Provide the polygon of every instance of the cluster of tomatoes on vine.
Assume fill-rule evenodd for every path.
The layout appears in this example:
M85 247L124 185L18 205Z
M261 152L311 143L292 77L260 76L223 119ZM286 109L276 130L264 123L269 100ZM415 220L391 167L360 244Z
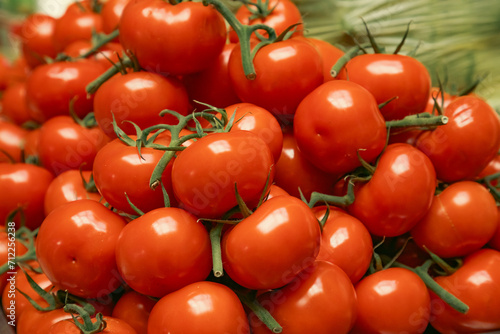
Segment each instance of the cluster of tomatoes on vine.
M386 333L420 333L436 330L442 333L474 333L500 329L499 281L500 245L497 180L499 176L500 122L496 111L473 92L448 94L443 87L432 87L428 71L414 56L400 54L406 36L391 54L378 45L367 29L369 43L344 51L324 41L307 36L301 13L291 0L243 1L235 15L219 0L191 1L135 0L83 1L71 4L59 19L42 14L31 14L17 30L21 55L15 63L0 60L0 88L3 92L0 131L0 220L6 223L0 235L2 306L7 319L15 324L17 333Z

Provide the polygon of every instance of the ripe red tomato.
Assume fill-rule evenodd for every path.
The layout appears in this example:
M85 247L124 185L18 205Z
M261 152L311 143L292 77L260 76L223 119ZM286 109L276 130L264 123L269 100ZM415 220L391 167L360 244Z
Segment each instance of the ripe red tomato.
M323 72L324 82L336 80L331 74L331 70L333 66L344 54L344 51L343 51L327 41L316 38L309 37L308 40L314 44L320 54L323 61Z
M137 334L147 334L147 329L149 316L152 309L156 303L154 299L138 293L133 290L130 290L121 296L113 308L112 317L121 319L127 323L136 330Z
M431 85L431 79L427 68L419 61L414 57L398 54L364 54L353 57L338 75L338 79L347 79L364 87L373 94L378 105L395 97L398 97L382 108L381 112L386 120L401 119L408 115L416 114L424 112L428 102Z
M120 43L114 42L109 42L97 50L99 51L86 58L98 61L105 67L110 68L115 64L119 62L119 57L121 57L123 52L123 48ZM87 40L77 40L67 45L63 51L64 54L70 57L76 58L80 57L85 54L92 49L93 46L91 41Z
M267 200L248 217L230 229L223 235L222 244L222 258L225 272L236 282L249 289L272 289L279 288L287 284L303 269L310 265L316 257L319 250L321 233L319 224L312 210L303 201L291 196L278 196Z
M418 224L411 230L411 234L416 243L421 247L425 246L431 251L441 257L447 258L467 255L483 247L493 236L498 226L498 215L496 203L491 194L481 185L472 181L461 181L450 185L434 198L431 208Z
M355 325L351 333L355 334L386 333L424 333L429 323L431 308L431 299L426 286L418 275L409 270L401 268L389 268L370 275L364 278L356 284L357 306L357 316Z
M183 115L187 114L190 109L188 97L185 87L176 77L164 77L158 74L141 71L124 75L118 74L107 81L96 91L94 102L94 111L97 122L103 131L111 138L117 138L112 125L113 115L118 125L125 133L135 135L135 128L130 124L123 121L129 121L133 122L143 129L160 123L177 124L177 118L171 115L159 116L160 112L165 109L173 110Z
M484 177L495 174L499 172L500 172L500 154L497 154L488 164L477 176L478 179L484 178ZM494 187L498 184L498 180L492 180L491 183Z
M3 189L0 193L0 222L5 222L9 214L16 209L21 208L25 226L32 230L40 226L45 217L44 210L44 198L48 187L53 179L53 175L48 171L41 167L29 164L19 163L14 164L6 163L0 163L0 189ZM18 228L21 223L21 218L20 213L17 213L13 220Z
M468 179L474 179L498 153L500 146L500 121L496 112L487 102L476 96L462 96L453 100L443 112L449 119L448 123L433 130L422 134L418 139L416 144L432 161L439 179L445 182L453 182Z
M223 133L214 133L205 136L190 145L174 160L172 170L172 184L175 196L186 210L200 217L207 218L219 218L226 212L237 205L235 190L235 184L242 199L251 207L255 206L266 188L266 182L269 178L268 186L272 183L274 172L274 160L268 145L257 135L249 131L240 130Z
M361 86L353 82L341 80L337 80L324 83L304 98L297 109L294 120L294 135L299 149L310 162L318 168L326 172L338 175L346 173L361 165L357 155L358 151L364 160L371 162L381 153L385 145L387 132L384 120L373 95Z
M500 329L500 291L498 284L500 277L500 252L490 249L483 249L473 253L465 258L463 266L450 276L435 277L435 281L445 289L453 294L470 308L464 315L453 309L431 292L432 304L431 325L441 333L482 333Z
M35 13L26 17L23 22L20 31L21 49L28 65L32 68L45 63L45 57L54 58L57 56L57 51L53 42L56 20L53 16L40 13Z
M3 92L2 99L2 113L7 116L9 120L16 124L20 126L29 121L32 120L31 111L28 106L26 99L26 82L19 82L10 86Z
M126 213L134 215L137 214L128 203L126 195L134 205L142 211L146 212L165 206L162 190L160 186L152 190L149 185L151 176L154 169L163 154L163 151L145 147L141 148L141 156L135 146L129 146L117 138L105 145L97 154L94 161L93 172L95 184L99 192L108 203L113 207ZM169 195L171 206L176 206L176 202L173 195L171 169L172 171L173 160L167 166L162 176L162 182ZM170 138L168 138L168 142L164 142L159 139L154 142L161 144L168 145ZM136 140L136 136L131 136L132 140Z
M8 121L4 120L0 120L0 163L11 162L11 158L16 162L22 162L23 155L22 152L24 144L24 141L28 133L28 131L17 125Z
M231 333L246 334L250 333L248 322L244 309L237 296L231 289L224 285L213 282L204 281L191 284L167 295L158 301L151 311L148 323L148 334L166 334L197 333L201 334L210 333Z
M121 275L126 283L134 290L143 294L160 298L189 284L206 279L212 268L211 247L209 235L202 223L197 221L195 216L179 208L160 208L146 213L142 216L129 222L121 233L116 246L116 261ZM144 270L145 266L148 270Z
M50 311L39 311L34 308L28 308L22 315L18 320L16 328L16 334L47 334L51 326L59 321L72 319L70 314L66 312L61 308Z
M74 169L91 170L93 166L94 159L100 149L110 141L109 137L107 137L99 127L95 127L87 128L79 124L70 116L64 116L62 115L51 118L44 123L40 129L39 146L39 155L41 164L48 170L57 175L65 171Z
M353 285L345 273L336 265L323 261L316 261L299 273L296 278L283 288L263 294L259 298L260 303L269 311L274 318L283 328L283 333L296 334L311 333L324 334L339 333L349 333L354 323L356 316L356 295ZM252 333L256 334L273 333L257 319L254 314L250 314L250 321Z
M358 219L335 207L330 207L329 215L323 227L320 250L317 259L329 262L338 265L349 277L353 284L359 281L365 274L371 262L373 253L373 244L371 236L369 232L363 224ZM326 212L326 206L319 206L312 209L318 220L322 220Z
M363 222L371 233L378 236L398 236L410 231L425 215L431 206L437 184L435 171L429 158L419 150L409 144L390 144L379 158L376 169L370 181L360 186L356 193L354 202L349 208L349 212Z
M125 7L131 0L108 0L102 4L101 13L100 13L103 19L103 32L107 34L111 33L118 28L119 22L122 14Z
M137 334L139 333L126 322L124 320L111 317L104 317L103 320L106 324L106 328L98 333L107 334ZM83 332L75 325L75 319L66 319L55 323L50 326L48 330L47 334L79 334ZM93 322L96 320L92 318ZM83 320L77 320L81 322Z
M234 48L229 60L229 74L235 91L241 101L255 104L271 112L282 122L290 122L301 100L323 82L323 70L321 57L313 44L302 37L294 37L289 39L267 45L259 49L253 59L256 76L253 80L248 80L243 68L241 50L239 44ZM253 47L258 42L252 42Z
M39 231L36 244L36 250L40 267L54 285L75 295L85 298L99 298L109 294L121 286L121 278L118 272L115 257L115 250L118 237L125 224L124 219L101 204L88 198L70 202L52 211L43 222Z
M119 24L120 40L125 50L129 50L136 56L141 67L151 72L175 75L183 75L204 70L214 62L222 51L226 40L226 26L223 17L211 6L205 6L199 2L181 2L175 5L161 0L132 0L123 10Z

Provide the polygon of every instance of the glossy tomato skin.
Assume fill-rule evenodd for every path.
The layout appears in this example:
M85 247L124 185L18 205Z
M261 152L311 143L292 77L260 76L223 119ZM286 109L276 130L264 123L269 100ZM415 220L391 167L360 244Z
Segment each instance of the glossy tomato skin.
M47 216L39 230L36 245L38 260L43 271L58 288L66 289L73 294L85 298L97 298L106 296L121 286L121 278L118 272L115 257L115 249L119 234L125 225L124 219L101 204L92 200L83 199L71 202L54 210Z
M56 208L69 202L81 199L91 199L100 202L102 196L97 192L93 192L86 189L83 180L88 183L90 180L92 172L90 171L69 170L60 174L54 178L47 189L44 200L44 209L45 215L47 215Z
M119 22L122 14L125 7L131 0L109 0L102 4L101 13L100 13L103 19L103 32L107 34L111 33L116 29L118 29Z
M478 96L463 96L455 99L444 109L444 115L449 118L448 123L422 135L418 139L416 145L421 150L431 159L436 170L438 179L449 182L475 178L498 153L500 146L500 121L494 109Z
M356 316L356 295L353 285L345 273L336 265L323 261L315 261L301 272L284 288L263 294L259 298L260 303L265 307L283 328L283 333L295 334L310 333L326 334L335 333L349 333L354 323ZM267 327L258 320L255 315L251 313L250 318L251 329L254 334L272 333Z
M53 178L52 174L44 168L35 165L20 163L13 164L5 163L0 163L0 189L3 189L0 193L0 221L5 222L9 214L16 209L21 207L23 211L25 226L32 230L40 226L45 217L43 206L45 194ZM13 220L18 228L21 223L21 218L18 212Z
M58 175L65 171L77 169L88 170L92 169L94 160L97 153L102 147L108 143L110 139L97 126L89 128L83 126L74 121L71 116L65 116L61 115L52 118L43 123L40 131L39 154L41 164L55 175Z
M127 284L136 291L143 294L160 298L189 284L203 280L209 275L212 267L210 238L207 231L201 222L198 222L195 216L179 208L160 208L149 212L138 218L128 223L121 233L116 246L116 259L120 273ZM145 271L145 266L151 269Z
M338 48L327 41L316 38L309 37L308 40L314 44L321 56L323 63L323 72L324 82L336 80L331 74L331 70L333 66L344 54L344 51Z
M303 269L313 262L319 251L321 233L319 224L310 208L303 201L291 196L280 196L269 199L265 202L252 214L224 234L222 240L222 257L224 269L233 280L246 288L259 290L279 288L287 284Z
M22 154L25 139L28 133L29 132L18 125L6 120L0 120L0 163L12 162L11 161L12 158L15 162L21 162L23 157Z
M481 248L493 237L498 226L498 212L494 198L483 186L472 181L460 181L449 186L434 198L431 208L422 220L411 230L411 234L416 243L421 247L425 246L431 251L441 257L447 258L467 255Z
M373 95L361 86L353 82L341 80L335 80L321 85L304 98L297 109L294 120L294 135L300 150L309 161L318 168L326 172L339 175L346 173L361 165L357 156L358 151L362 158L369 162L373 161L382 151L385 145L387 132L384 120Z
M174 194L184 208L199 217L208 218L219 218L226 212L237 205L235 190L235 184L241 197L249 207L255 207L263 192L267 190L266 183L269 177L268 185L272 182L274 174L274 160L268 145L254 133L242 130L225 133L214 133L197 140L186 149L174 160L172 170L172 182ZM203 160L203 164L198 163Z
M386 105L380 110L386 120L402 119L406 116L423 112L427 106L431 85L431 79L427 69L421 62L414 58L409 56L397 54L383 54L364 54L357 56L350 60L339 74L339 79L347 79L352 82L358 83L372 93L375 97L378 105L395 97L397 98Z
M226 26L223 18L212 6L205 6L201 3L195 2L183 2L175 5L159 0L132 0L124 9L119 23L120 41L124 48L133 52L142 67L147 71L175 75L183 75L200 71L212 64L222 51L226 40Z
M410 145L401 143L389 145L382 154L379 160L375 171L371 179L356 192L354 203L349 208L349 212L363 222L370 232L375 235L392 237L401 235L409 231L422 219L431 206L437 182L435 170L429 158L419 150Z
M56 19L52 16L40 13L34 13L25 18L21 27L20 31L21 45L21 49L28 65L32 68L45 63L44 57L55 58L57 54L53 39L55 27Z
M387 333L423 333L427 327L429 322L431 309L431 299L426 286L418 275L409 270L401 268L389 268L370 275L364 278L356 284L357 304L357 316L356 323L351 333L356 334Z
M156 302L155 300L147 296L138 293L133 290L130 290L121 296L115 305L113 309L112 317L121 319L127 323L136 330L137 334L147 334L148 321L150 313Z
M39 122L43 122L53 117L60 115L69 115L70 100L74 99L74 110L77 116L82 118L93 110L93 95L87 96L85 89L87 85L101 75L107 69L103 65L92 60L80 60L73 62L56 62L39 66L35 68L27 80L27 84L26 91L28 104L33 112L33 118Z
M102 130L111 138L116 138L112 123L114 117L118 126L128 134L136 134L135 128L130 124L123 121L132 121L142 129L161 123L177 124L177 118L171 115L159 116L160 112L166 108L186 116L190 108L187 93L183 84L177 79L173 77L167 78L155 73L140 71L124 75L118 74L107 81L96 91L94 102L94 113L97 121Z
M16 334L47 334L51 326L56 323L63 320L67 320L71 319L71 315L63 310L63 308L59 308L51 311L39 311L34 308L29 308L20 316L16 328Z
M436 282L463 302L470 307L466 314L461 314L453 309L431 292L432 304L431 325L441 333L447 334L456 333L480 333L500 329L500 289L498 289L500 261L500 252L490 249L482 249L473 253L465 258L463 266L450 276L435 277Z
M106 323L106 328L98 333L104 334L139 334L136 330L123 320L110 317L104 317L103 319ZM49 328L47 334L79 334L83 332L75 325L74 319L66 319L53 324Z
M360 280L366 272L371 262L373 253L373 244L371 236L368 230L359 220L340 209L334 207L330 207L329 215L323 227L320 250L317 259L329 262L338 265L349 277L354 284ZM326 211L326 206L319 206L312 209L320 221L324 216Z
M250 333L249 326L244 309L237 296L233 291L226 286L215 282L201 281L203 282L194 283L165 296L156 303L151 312L148 323L148 334L168 334L195 333L203 334L216 333L246 334Z
M256 76L253 80L247 79L242 65L241 52L239 45L234 48L229 60L229 74L235 91L241 101L255 104L271 112L282 122L287 123L291 122L298 105L303 98L323 82L322 62L321 57L315 47L303 37L294 37L289 39L267 45L258 50L253 60Z
M32 120L31 111L28 106L26 99L26 82L19 82L10 86L3 92L2 99L2 113L8 117L12 122L20 126L29 121Z
M123 48L120 43L114 42L110 42L99 48L98 52L90 55L87 58L92 60L99 61L104 67L109 68L114 64L118 63L123 52ZM88 40L77 40L67 45L64 50L63 53L71 57L76 58L80 57L85 54L92 49L92 42Z

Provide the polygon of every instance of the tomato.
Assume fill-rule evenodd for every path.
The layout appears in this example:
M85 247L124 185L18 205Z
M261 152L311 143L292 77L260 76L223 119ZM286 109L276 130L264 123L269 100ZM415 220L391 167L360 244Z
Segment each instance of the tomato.
M32 230L38 228L45 217L44 212L44 198L48 187L53 179L53 175L48 171L41 167L29 164L19 163L14 164L4 163L0 163L0 189L3 189L0 193L0 222L5 222L9 214L18 208L22 208L22 213L17 213L13 220L19 228L24 215L24 222L25 226Z
M477 176L478 179L484 178L484 177L495 174L500 172L500 154L497 154L488 164ZM498 184L498 180L492 180L491 183L494 187Z
M488 246L490 246L490 247L500 251L500 208L498 208L499 212L498 213L498 219L497 221L498 225L495 233L492 238L488 241Z
M197 333L201 334L216 333L232 333L245 334L250 333L249 327L245 312L236 294L226 286L219 283L204 281L202 282L194 283L169 294L160 299L153 308L150 315L148 323L148 334L158 334Z
M0 163L11 162L11 158L16 162L21 162L23 157L22 152L25 138L29 132L17 125L5 120L0 120Z
M121 275L127 284L136 291L143 294L156 297L162 297L189 284L203 280L208 276L212 268L211 247L209 235L202 223L197 221L195 216L179 208L160 208L146 213L142 216L128 223L121 233L116 246L116 261ZM146 272L145 267L149 268Z
M166 78L158 74L140 71L124 75L118 74L107 81L96 91L94 102L94 111L97 122L103 131L112 138L116 137L112 125L113 115L119 127L128 134L136 134L135 128L130 124L123 121L129 121L133 122L143 129L160 123L177 124L177 118L171 115L159 116L160 112L165 109L173 110L183 115L187 114L190 109L187 93L183 84L177 79L173 77Z
M106 328L98 333L109 334L137 334L139 333L123 320L110 317L104 317L103 320L106 324ZM79 334L83 332L75 325L74 319L65 319L51 325L48 330L47 334ZM81 322L83 320L78 320Z
M435 277L435 281L445 289L453 294L464 303L469 306L468 312L463 314L453 309L435 295L431 293L432 302L431 325L441 333L479 333L500 329L500 289L498 289L498 283L500 279L500 252L490 249L483 249L473 253L465 258L463 266L450 276Z
M418 139L416 144L431 160L436 170L438 179L448 183L466 179L474 179L498 153L500 146L500 123L499 118L495 111L487 102L476 96L463 96L455 99L447 106L443 114L449 118L448 123L433 130L422 134Z
M19 82L12 85L5 90L2 96L2 113L6 115L12 122L18 125L22 125L32 119L31 115L31 111L28 106L26 99L26 82Z
M338 75L338 79L347 79L362 86L372 93L376 100L377 104L383 103L393 98L398 97L386 105L380 110L386 120L402 119L406 116L423 112L427 105L430 94L431 80L428 70L420 61L413 57L399 54L362 54L352 58Z
M32 117L39 122L43 122L53 117L60 115L69 115L70 101L74 99L74 110L78 117L82 118L93 110L93 95L88 96L85 89L87 85L101 75L106 69L104 66L92 60L80 60L73 62L56 62L49 64L41 65L35 68L27 80L26 93L28 104L33 111Z
M259 2L263 4L267 3L267 8L262 6L264 10L270 13L261 13L255 6L249 5L243 5L235 12L236 19L245 25L263 24L272 28L275 29L277 36L294 24L303 23L302 16L297 6L293 1L285 0L273 0L269 1L250 1L251 3L255 3ZM230 41L235 43L238 42L238 37L234 30L230 29L229 34ZM303 27L297 26L294 35L303 35ZM261 31L257 31L266 37L268 34ZM257 39L256 35L252 35L253 38Z
M283 143L283 134L279 123L272 113L265 109L250 103L239 103L230 105L225 108L228 118L234 117L235 122L230 131L239 130L246 130L254 133L267 143L273 155L275 163L278 160L281 154Z
M10 66L10 62L7 57L1 54L0 55L0 91L4 91L7 86L7 76L9 69Z
M321 57L315 47L303 37L294 37L289 39L267 45L259 49L253 59L256 76L253 80L247 79L243 68L241 50L239 44L234 48L229 60L229 74L235 91L241 101L255 104L271 112L282 122L290 122L301 100L323 82L322 62ZM253 47L258 42L252 42Z
M330 207L330 213L323 227L322 234L321 244L317 260L323 260L338 265L349 277L354 284L361 279L366 272L371 262L373 253L373 248L371 235L363 224L359 220L340 209L334 207ZM312 209L319 220L323 218L326 212L326 206L319 206Z
M267 197L267 199L270 199L274 197L285 195L285 196L289 196L289 194L283 189L275 184L272 184L269 189L269 193Z
M140 66L148 71L164 74L181 75L198 72L207 68L214 62L222 51L226 40L226 28L224 18L211 6L206 6L198 2L182 2L175 5L161 0L132 0L123 10L119 24L120 41L124 48L131 51L137 58Z
M16 329L16 334L47 334L51 326L56 323L63 320L67 320L71 319L71 315L67 313L61 308L50 311L39 311L34 308L29 308L19 317Z
M370 275L358 282L355 287L357 298L357 318L352 333L368 334L373 333L424 333L429 323L431 308L431 301L429 293L425 284L418 275L409 270L401 268L389 268Z
M174 160L172 170L172 183L174 194L181 204L183 208L199 217L208 218L220 217L226 212L237 205L235 190L235 183L239 194L249 207L255 207L262 194L272 182L274 173L274 160L268 145L262 139L252 132L242 130L223 133L214 133L205 136L190 145ZM203 160L203 164L197 163Z
M282 287L291 281L303 269L313 262L319 251L321 233L319 224L312 210L303 201L291 196L278 196L267 200L248 217L224 233L222 240L222 257L224 269L235 282L249 289L273 289Z
M323 61L323 72L324 82L336 80L331 74L331 70L333 66L344 54L345 52L328 42L317 38L309 37L308 40L314 44L320 54Z
M118 28L119 22L122 14L125 7L131 0L108 0L102 4L101 13L100 13L103 19L103 32L107 34L111 33Z
M25 160L30 157L39 157L39 144L40 132L40 128L37 128L32 130L27 133L24 139L24 154Z
M156 301L149 297L138 293L133 290L130 290L120 297L113 309L112 317L121 319L127 323L136 330L137 334L147 334L147 329L149 316L152 309L156 303Z
M33 13L26 17L23 22L20 31L21 49L28 65L32 68L45 63L45 57L54 58L57 56L57 51L54 44L53 39L55 29L56 19L52 16L40 13Z
M343 333L349 333L354 323L356 316L356 296L353 285L345 273L336 265L323 261L316 261L299 273L297 277L282 289L265 293L258 298L260 302L283 328L283 333L293 334L314 333L320 334ZM252 313L249 320L254 334L271 333Z
M44 211L46 216L56 208L69 202L81 199L91 199L97 201L101 201L101 195L97 192L88 191L84 184L84 179L87 184L90 180L92 172L90 171L68 170L63 172L53 179L46 191L44 202Z
M4 74L5 76L4 78L6 86L7 87L17 82L25 82L30 73L30 69L28 65L24 56L20 54L7 68Z
M283 142L281 155L277 161L276 165L275 184L281 187L291 195L300 198L299 188L303 195L308 199L313 191L326 194L332 193L333 187L339 176L320 170L306 159L303 153L299 149L292 129L284 129L283 134Z
M92 5L90 0L79 0L78 3L73 3L68 6L64 14L60 17L56 19L53 35L53 41L57 51L60 52L68 45L73 42L79 40L91 40L93 32L103 32L103 22L102 16L92 10Z
M340 175L348 172L361 165L357 153L366 161L371 162L381 153L385 145L387 132L384 120L373 95L361 86L353 82L341 80L335 80L321 85L304 98L297 109L294 120L294 134L298 147L306 159L319 169L332 174Z
M115 249L119 234L125 225L124 219L101 204L93 200L81 199L66 204L53 210L45 219L39 231L36 244L36 251L41 268L54 285L75 295L86 298L95 298L107 295L119 288L121 284L121 278L118 272L115 259Z
M123 48L120 43L115 42L111 42L104 45L94 54L86 58L95 60L100 62L104 67L109 68L115 64L119 62L119 57L121 57L123 52ZM83 55L92 49L93 46L91 41L87 40L77 40L67 45L63 51L64 54L70 57L77 58Z
M489 192L481 185L472 181L461 181L450 185L434 198L431 208L418 224L411 230L411 234L416 243L421 247L425 246L431 251L441 257L454 257L467 255L483 247L493 236L498 226L498 214L495 200Z
M68 170L76 169L91 170L93 166L94 159L100 149L109 142L109 139L98 126L88 128L79 124L71 117L62 115L51 118L44 123L40 129L39 156L42 165L56 175Z
M136 147L127 145L117 138L105 145L97 154L94 161L93 172L95 185L105 201L115 208L129 214L135 215L136 213L129 204L125 195L126 194L132 203L142 211L145 212L165 206L162 190L160 186L152 190L149 185L151 176L154 169L163 154L163 151L145 147L141 147L141 154L140 156ZM167 166L163 174L161 180L169 195L171 206L176 206L176 202L173 194L171 173L173 162L171 161ZM163 142L159 139L154 142L168 146L168 142ZM136 140L136 136L131 136L132 140Z
M390 144L385 150L378 161L376 169L370 181L361 185L356 192L354 202L349 208L349 212L363 222L371 233L378 236L387 236L391 237L401 235L409 231L423 218L431 206L437 182L433 166L429 158L419 150L407 144Z

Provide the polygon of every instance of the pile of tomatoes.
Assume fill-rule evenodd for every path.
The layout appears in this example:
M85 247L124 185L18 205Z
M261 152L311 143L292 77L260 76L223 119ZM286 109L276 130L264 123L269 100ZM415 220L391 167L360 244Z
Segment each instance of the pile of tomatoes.
M428 70L414 57L380 47L367 28L368 44L345 50L308 35L298 8L291 0L245 1L234 14L219 0L192 1L136 0L80 0L69 6L59 19L42 14L29 15L17 32L21 56L13 62L0 57L0 222L0 290L5 319L19 334L48 333L326 333L479 333L500 330L500 237L497 180L500 176L500 120L495 110L479 95L449 91L442 84L433 88Z

